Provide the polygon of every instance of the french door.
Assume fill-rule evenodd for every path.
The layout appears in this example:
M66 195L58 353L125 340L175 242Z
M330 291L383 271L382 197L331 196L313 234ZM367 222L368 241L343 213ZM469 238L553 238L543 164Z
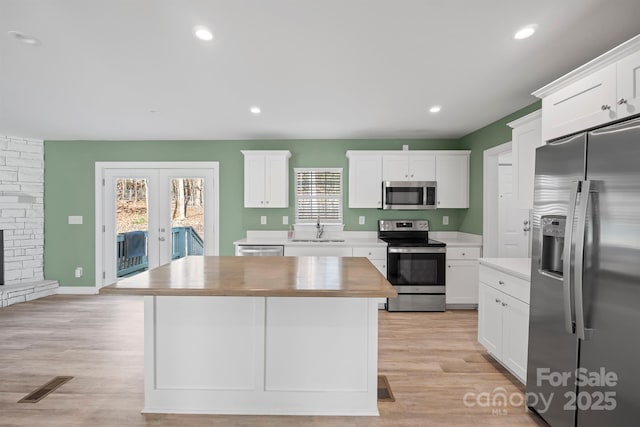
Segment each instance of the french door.
M214 228L217 216L218 185L214 177L217 168L189 168L173 167L168 162L157 168L158 163L140 164L136 162L136 167L102 167L102 217L103 223L101 236L102 270L101 286L189 255L217 255L217 232Z

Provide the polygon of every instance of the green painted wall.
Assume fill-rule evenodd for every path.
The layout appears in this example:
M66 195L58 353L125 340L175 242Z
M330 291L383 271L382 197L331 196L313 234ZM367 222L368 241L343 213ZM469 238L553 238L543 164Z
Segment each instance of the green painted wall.
M462 149L461 141L455 140L298 140L276 141L45 141L45 277L58 280L62 286L94 286L95 271L94 166L96 161L220 161L220 255L233 255L233 241L243 238L247 230L268 230L287 229L282 223L282 215L289 215L291 223L295 215L291 194L289 209L244 209L243 204L243 158L240 149L287 149L291 151L290 167L343 167L344 173L345 189L349 188L346 150L401 150L403 144L408 144L411 150L430 149ZM376 230L378 219L403 217L411 219L423 218L430 219L434 230L458 230L465 216L466 209L442 209L435 211L399 212L370 209L347 209L348 194L345 190L345 206L344 214L345 230ZM68 215L83 215L83 225L67 225ZM78 280L72 276L76 266L84 267L84 276ZM366 226L358 225L358 215L366 216ZM442 226L442 215L449 215L449 226ZM268 225L260 225L260 215L267 215ZM477 200L473 195L475 186L472 178L472 200Z
M459 140L462 149L471 150L470 161L470 207L463 214L460 223L459 231L476 234L483 234L483 154L485 150L510 141L512 129L506 124L541 108L541 101L536 102L513 113L495 122L472 133L467 135Z

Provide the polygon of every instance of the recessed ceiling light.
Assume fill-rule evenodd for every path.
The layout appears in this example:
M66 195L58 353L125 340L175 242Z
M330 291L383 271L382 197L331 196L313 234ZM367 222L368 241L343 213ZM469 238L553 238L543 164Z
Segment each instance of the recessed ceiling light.
M41 44L40 43L40 41L34 37L18 31L8 31L8 34L15 39L22 42L26 44L35 45Z
M202 26L196 26L193 28L193 32L194 36L201 40L207 41L211 41L213 39L213 35L211 31L206 27Z
M261 114L261 110L260 107L256 106L252 106L251 108L250 106L250 111L252 114L257 115Z
M525 39L529 37L534 34L538 26L534 25L529 25L520 29L515 33L514 38L518 40Z
M433 106L429 109L429 112L433 113L437 113L441 111L441 106L437 105Z

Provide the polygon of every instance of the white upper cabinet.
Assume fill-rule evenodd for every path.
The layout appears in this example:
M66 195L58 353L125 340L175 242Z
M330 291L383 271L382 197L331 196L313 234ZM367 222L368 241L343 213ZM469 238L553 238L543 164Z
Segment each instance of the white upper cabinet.
M546 141L591 128L640 112L640 34L624 43L533 93L542 99L542 138Z
M469 204L469 151L453 151L450 153L437 153L436 158L437 203L437 208L468 208Z
M416 152L404 152L396 154L383 154L382 159L382 172L384 181L435 181L436 177L435 166L435 155Z
M640 112L640 50L617 63L617 80L618 84L617 93L617 100L616 100L618 116L621 118Z
M469 159L470 151L456 150L379 151L358 150L360 151L347 151L346 155L349 160L349 208L381 208L382 188L382 181L437 181L437 208L469 208Z
M264 151L256 150L243 150L244 160L244 206L248 208L288 208L289 192L289 160L291 153L285 150Z
M522 208L529 209L533 209L534 178L535 180L535 152L536 148L544 144L541 132L541 111L539 110L507 124L512 128L513 187L513 198L518 206Z
M381 154L358 153L353 151L346 154L349 160L349 208L380 208L382 195L382 158Z
M616 118L615 108L616 94L615 76L616 72L616 65L611 65L544 98L543 103L544 119L543 123L544 131L544 140L548 140L553 138L600 125Z

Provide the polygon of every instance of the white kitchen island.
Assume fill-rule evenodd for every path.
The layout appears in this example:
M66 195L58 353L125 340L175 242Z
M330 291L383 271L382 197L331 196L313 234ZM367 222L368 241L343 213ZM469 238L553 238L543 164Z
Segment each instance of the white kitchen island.
M161 413L340 415L377 415L377 297L395 297L396 291L366 258L312 257L188 257L102 288L101 294L145 294L145 406L142 412Z

